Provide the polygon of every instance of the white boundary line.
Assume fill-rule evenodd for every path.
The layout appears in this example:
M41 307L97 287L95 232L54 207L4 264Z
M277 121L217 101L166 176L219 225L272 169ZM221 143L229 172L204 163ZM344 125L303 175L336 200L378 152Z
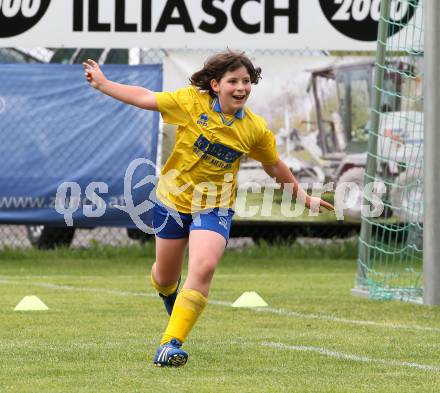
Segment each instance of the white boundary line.
M440 372L440 367L436 366L420 364L411 362L403 362L378 358L372 358L365 356L361 356L348 353L339 352L324 348L308 346L299 346L289 345L282 343L265 342L260 345L267 347L296 351L307 352L314 352L329 357L337 359L344 360L367 363L375 363L389 366L404 367L414 368L426 371Z
M373 326L394 329L401 329L416 330L436 332L440 332L440 328L422 326L418 325L392 324L394 323L381 322L365 320L355 320L343 318L336 317L331 315L319 314L308 313L304 313L281 309L269 308L256 308L255 311L265 313L278 314L278 315L298 317L299 318L312 319L335 322L349 324L368 326Z
M125 297L147 297L156 298L158 295L151 293L140 292L124 291L102 288L84 287L80 287L68 285L61 285L43 282L31 282L13 281L2 279L0 279L0 284L11 285L28 285L45 288L78 292L100 293L107 294Z
M338 323L394 329L399 329L425 331L436 332L440 332L440 328L415 325L393 324L394 323L381 322L366 320L354 320L336 317L331 315L308 313L266 307L264 308L252 308L246 309L254 312L274 314L289 317L317 320L334 322ZM4 278L0 278L0 284L9 285L30 285L45 288L71 291L97 293L103 293L116 296L156 298L158 296L154 293L125 291L103 288L83 287L64 285L60 285L44 282L35 282L13 281ZM229 307L233 304L230 302L214 300L209 300L209 304Z

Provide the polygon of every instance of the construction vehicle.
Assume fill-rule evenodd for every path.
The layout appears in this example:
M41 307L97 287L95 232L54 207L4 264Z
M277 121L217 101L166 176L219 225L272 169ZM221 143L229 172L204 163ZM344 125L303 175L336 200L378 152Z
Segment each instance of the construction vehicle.
M374 62L370 60L335 65L310 71L311 75L308 91L313 93L317 121L313 123L315 139L326 180L334 182L336 186L346 182L356 183L357 187L347 189L335 194L335 203L341 206L351 206L345 213L354 217L360 217L363 194L363 187L367 154L370 112L372 105ZM405 199L411 196L402 194L402 179L408 175L412 178L419 176L421 169L414 170L423 154L419 148L423 143L423 114L418 107L403 108L402 96L403 76L415 75L414 65L396 60L387 64L384 80L384 88L388 93L384 94L380 107L382 115L378 135L377 159L378 171L388 184L393 183L397 186L387 188L384 198L405 204ZM322 85L326 85L327 101L322 93ZM332 95L337 99L329 100L331 86L335 90ZM407 168L413 168L412 173L403 175ZM407 213L395 212L400 219ZM392 212L388 207L384 212L389 216ZM298 134L297 130L292 134ZM309 144L311 139L309 134Z

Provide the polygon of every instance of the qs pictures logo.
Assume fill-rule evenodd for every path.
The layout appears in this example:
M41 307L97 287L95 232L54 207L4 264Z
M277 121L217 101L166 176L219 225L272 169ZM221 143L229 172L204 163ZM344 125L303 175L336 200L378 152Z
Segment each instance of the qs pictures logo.
M361 41L376 41L380 17L381 0L320 0L321 7L326 17L333 27L346 36ZM419 0L406 1L396 0L391 0L390 21L394 27L389 34L395 34L405 27L413 17L417 8Z
M0 0L0 38L12 37L21 34L30 29L39 22L46 12L50 4L51 0Z

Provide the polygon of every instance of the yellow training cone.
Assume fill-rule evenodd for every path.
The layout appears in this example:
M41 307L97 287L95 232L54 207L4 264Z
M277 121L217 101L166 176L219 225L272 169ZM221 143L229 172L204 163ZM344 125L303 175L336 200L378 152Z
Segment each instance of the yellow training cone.
M252 290L251 292L244 292L232 305L232 307L267 307L268 305L262 298L262 297Z
M25 296L17 305L14 310L17 311L38 311L49 310L49 309L37 296L31 295L33 296Z

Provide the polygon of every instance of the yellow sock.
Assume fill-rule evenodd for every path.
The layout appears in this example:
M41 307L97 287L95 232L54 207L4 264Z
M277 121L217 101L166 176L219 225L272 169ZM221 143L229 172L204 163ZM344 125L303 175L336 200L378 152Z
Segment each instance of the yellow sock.
M160 286L155 280L152 274L150 275L152 285L156 290L157 291L163 295L167 296L175 292L178 286L178 282L175 283L167 286Z
M162 338L160 345L162 345L168 342L174 337L183 343L186 339L188 335L207 303L207 298L203 296L200 292L190 289L182 289L178 295L175 302L172 314L165 332Z

